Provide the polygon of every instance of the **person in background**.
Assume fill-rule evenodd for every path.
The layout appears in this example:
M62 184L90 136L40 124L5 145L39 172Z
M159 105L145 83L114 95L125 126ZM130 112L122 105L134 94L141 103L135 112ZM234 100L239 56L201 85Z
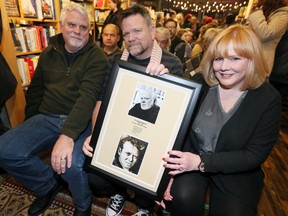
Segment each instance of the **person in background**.
M199 21L196 16L191 16L193 17L189 19L191 24L191 29L193 33L193 39L194 41L198 38L199 34L200 26Z
M0 101L0 113L1 115L2 110L4 107L7 100L13 95L18 84L16 79L7 62L5 58L2 54L2 52L0 52ZM2 118L0 115L0 134L1 135L6 132L9 128L3 123ZM3 29L1 13L0 14L0 46L2 43ZM0 167L0 172L2 171Z
M185 41L189 44L190 44L191 48L191 50L194 46L194 42L193 38L194 36L193 32L190 28L186 28L183 34L182 35L181 39Z
M220 25L220 21L217 19L213 18L213 20L209 23L211 23L217 26L218 28Z
M203 72L192 77L194 81L202 83L202 94L188 134L182 151L172 150L162 159L166 162L163 167L170 169L169 173L172 177L165 194L165 200L160 204L169 208L173 216L198 216L203 215L206 193L210 188L209 215L255 216L257 212L257 207L264 184L263 180L264 176L261 166L267 158L277 139L280 127L281 100L279 93L265 80L268 69L264 59L261 43L251 28L242 25L233 25L222 31L213 41L204 55L202 63Z
M190 58L192 59L202 53L204 49L203 45L203 41L204 41L203 37L206 31L211 28L215 28L218 27L214 24L210 23L205 25L200 28L200 33L198 38L195 42L194 46L191 52Z
M110 23L117 25L120 30L120 34L119 34L121 37L119 41L118 42L118 47L121 48L123 43L122 33L119 20L121 14L123 10L121 7L121 0L108 0L108 5L110 9L110 11L103 24L103 27ZM101 40L102 42L102 39Z
M176 19L174 20L176 20L178 24L178 28L182 28L182 27L184 23L184 16L182 12L180 12L176 14Z
M123 11L121 7L121 0L108 0L108 5L110 9L110 11L103 24L103 26L108 25L106 24L112 23L117 25L120 26L119 19L121 12Z
M155 38L157 42L161 48L167 50L165 51L169 51L169 50L171 43L170 36L170 32L167 28L163 27L157 27L156 29L156 33Z
M120 33L121 35L121 32L118 26L114 24L110 23L103 28L102 37L102 41L103 47L102 47L107 57L113 56L115 53L120 52L121 52L121 50L118 46L118 43L121 38Z
M223 27L222 25L222 28L226 28L230 26L231 25L236 24L236 18L237 14L235 13L229 13L225 18L225 22Z
M178 24L176 20L169 18L171 19L167 19L164 23L164 27L168 29L170 32L170 39L171 41L170 52L177 56L182 62L185 61L185 60L187 56L185 55L186 53L186 42L181 39L181 38L177 36L178 28Z
M184 24L183 22L182 28L188 28L192 29L192 23L191 23L193 15L191 14L186 14L184 17Z
M174 19L176 22L176 15L177 15L176 11L169 9L169 18Z
M1 115L2 110L5 106L6 101L11 97L12 97L18 84L16 79L10 68L1 52L0 55L0 102L0 113ZM2 120L2 116L0 115L0 135L1 135L10 129L9 128L4 124ZM1 40L0 43L1 45Z
M143 6L137 4L123 11L120 19L126 48L122 54L116 54L108 60L108 65L106 69L107 75L104 82L102 94L99 97L93 113L92 122L96 122L97 117L103 98L107 84L114 62L118 59L136 64L147 68L146 72L152 75L160 75L168 72L175 75L182 76L183 71L182 64L178 58L169 52L164 50L160 47L155 39L155 24L151 17L148 9ZM106 210L106 216L112 216L119 215L121 212L125 203L126 189L117 185L107 178L103 178L90 172L89 177L91 185L98 189L104 189L113 194ZM136 193L135 200L138 210L138 214L145 216L149 216L153 215L154 201L146 197L141 196ZM89 145L91 136L86 139L86 140L83 146L83 150L86 156L92 157L93 148Z
M100 91L106 69L106 57L101 48L95 45L93 38L89 35L90 25L89 17L85 8L75 3L70 3L61 11L60 20L60 27L61 33L49 39L49 46L41 52L36 70L26 95L25 121L21 124L2 135L0 139L0 166L21 184L35 194L36 198L28 209L28 215L33 216L39 215L47 209L61 188L56 174L60 175L68 184L69 189L72 195L75 207L75 211L73 215L78 216L90 215L91 211L92 192L89 185L87 173L83 169L85 157L82 150L83 143L91 131L91 115ZM52 167L41 159L38 153L52 149L51 162Z
M211 28L207 30L203 36L203 41L202 45L203 47L203 51L198 55L193 57L192 62L196 65L198 65L198 67L194 68L193 71L190 71L190 76L192 76L196 73L204 71L203 70L201 66L201 62L204 54L206 50L207 50L209 46L217 35L224 29L221 28Z
M288 31L286 31L286 32L282 37L276 48L275 56L275 60L273 68L271 74L269 78L269 82L278 90L282 97L282 105L283 111L288 111L288 60L287 62L288 56ZM287 123L285 120L281 122L283 122L283 126L286 127Z
M163 13L162 12L158 12L156 16L156 28L161 27L163 27L164 17Z
M182 37L182 36L186 31L187 30L183 28L179 28L176 35L177 36L183 40Z
M269 69L267 75L269 77L272 70L273 64L274 64L275 52L277 45L288 28L288 0L260 0L256 1L251 13L248 17L247 20L254 31L260 39L263 45L264 57Z

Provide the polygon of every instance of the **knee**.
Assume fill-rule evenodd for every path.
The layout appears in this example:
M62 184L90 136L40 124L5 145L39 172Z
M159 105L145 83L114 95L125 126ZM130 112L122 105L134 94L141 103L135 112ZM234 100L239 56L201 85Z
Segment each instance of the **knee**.
M9 159L14 159L14 160L21 157L23 158L24 156L21 151L14 151L17 149L12 149L8 146L11 145L13 145L13 143L8 143L1 141L0 144L0 160L2 164L2 161L11 160Z
M71 165L72 166L68 168L66 165L66 169L65 173L64 173L60 175L64 178L62 179L74 179L78 177L79 176L83 176L81 175L86 174L84 170L83 164L78 162L79 163L75 163L76 160L73 160Z

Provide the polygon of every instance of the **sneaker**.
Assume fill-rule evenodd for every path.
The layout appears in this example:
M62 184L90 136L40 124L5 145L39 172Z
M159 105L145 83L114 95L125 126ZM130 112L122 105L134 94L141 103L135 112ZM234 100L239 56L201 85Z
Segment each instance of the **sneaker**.
M125 201L125 197L119 194L115 194L117 195L112 196L110 201L106 209L106 216L118 216L121 212L124 206Z
M146 209L145 209L138 207L138 212L132 215L133 216L153 216L153 214L150 210Z

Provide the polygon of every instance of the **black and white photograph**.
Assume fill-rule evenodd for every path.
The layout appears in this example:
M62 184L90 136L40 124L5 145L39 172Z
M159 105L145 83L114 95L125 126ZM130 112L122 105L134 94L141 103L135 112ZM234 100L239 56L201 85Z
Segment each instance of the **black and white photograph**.
M114 159L112 164L126 171L131 172L135 174L138 174L143 158L144 155L147 148L148 143L137 138L129 135L122 135L120 139Z
M163 101L164 94L165 94L162 90L149 86L139 83L137 86L137 90L135 91L135 95L134 95L131 108L129 110L128 114L135 117L151 123L153 124L155 123Z

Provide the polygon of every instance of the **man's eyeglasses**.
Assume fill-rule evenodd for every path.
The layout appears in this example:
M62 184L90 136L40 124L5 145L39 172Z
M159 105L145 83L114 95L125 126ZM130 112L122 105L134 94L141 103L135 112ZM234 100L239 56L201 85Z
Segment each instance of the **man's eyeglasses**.
M164 26L168 29L171 30L175 30L177 28L173 26Z

